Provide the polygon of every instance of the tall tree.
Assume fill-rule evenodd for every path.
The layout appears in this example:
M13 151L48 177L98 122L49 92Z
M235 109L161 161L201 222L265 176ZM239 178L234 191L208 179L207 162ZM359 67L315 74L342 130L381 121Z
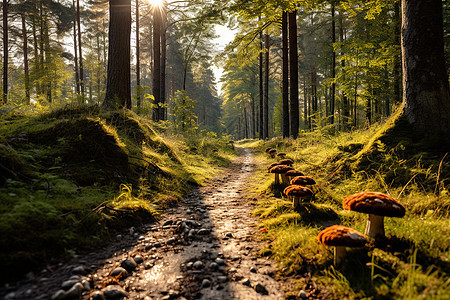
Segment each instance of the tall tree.
M141 0L136 0L135 5L136 13L136 91L137 107L140 108L141 106L141 102L142 98L141 93L140 72L140 19L140 12L139 1Z
M8 90L8 72L9 56L8 58L9 53L8 32L8 10L9 2L6 0L2 1L3 23L3 90L2 99L3 103L7 104Z
M447 72L445 66L443 33L442 0L418 1L402 0L402 48L403 70L404 112L409 122L417 132L429 137L450 143L450 93Z
M282 16L282 134L284 138L289 137L290 126L289 117L289 64L288 29L288 13L285 11L283 11Z
M265 35L265 51L264 72L264 109L263 107L264 115L263 119L264 129L264 139L267 139L269 136L269 111L268 113L269 104L268 106L269 100L269 72L270 42L270 37L268 31Z
M290 133L293 138L297 138L299 129L299 111L298 88L298 57L297 34L297 16L296 10L288 13L289 19L289 63L290 85Z
M81 24L80 7L79 0L77 0L77 18L78 42L79 65L79 75L80 81L79 79L81 93L81 97L83 102L85 101L85 81L84 77L83 60L82 50L81 29Z
M331 25L331 32L332 52L331 73L332 84L331 87L331 95L329 111L330 123L334 125L335 103L335 97L336 85L335 81L336 73L335 75L336 69L336 52L334 46L336 41L335 24L335 3L333 0L331 7L331 16L332 20Z
M161 29L160 33L161 37L160 39L161 47L160 72L160 103L159 120L166 120L166 63L167 43L166 39L167 29L167 20L166 5L164 4L161 9Z
M108 57L107 80L106 94L103 105L109 108L113 108L122 107L131 108L130 66L130 47L131 25L131 0L109 0L110 8L109 38Z
M30 79L29 75L28 54L28 38L26 24L26 18L25 13L22 13L21 16L22 27L23 43L24 66L24 75L25 97L25 102L26 104L30 104Z
M152 12L153 14L153 87L152 85L154 100L153 117L152 117L154 121L160 121L160 114L161 106L160 108L161 94L161 26L162 18L161 13L162 13L160 5L154 5Z
M259 137L260 139L264 139L264 104L263 73L263 33L261 30L259 38L260 47L259 58Z

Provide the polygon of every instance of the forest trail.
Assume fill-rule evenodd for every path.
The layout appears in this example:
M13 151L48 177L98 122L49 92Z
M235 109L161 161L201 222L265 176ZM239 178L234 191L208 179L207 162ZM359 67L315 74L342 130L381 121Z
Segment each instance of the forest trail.
M61 266L33 280L36 283L23 285L16 295L34 295L29 299L47 299L56 295L62 284L69 280L75 271L86 269L84 277L92 289L83 293L82 299L90 299L93 291L105 288L106 282L113 280L110 274L129 258L136 258L136 261L143 260L127 277L117 282L128 294L129 299L284 299L281 284L274 279L276 272L275 263L267 258L257 257L256 253L261 249L262 243L258 241L256 219L250 215L252 207L244 193L256 165L249 149L238 148L239 156L221 174L210 180L207 186L195 189L179 202L177 206L166 210L157 223L149 224L137 229L131 228L129 233L117 237L118 241L106 248L89 255L77 258L75 263ZM124 293L117 285L111 285L105 293ZM108 299L121 299L120 298L105 297ZM130 270L134 268L131 263Z

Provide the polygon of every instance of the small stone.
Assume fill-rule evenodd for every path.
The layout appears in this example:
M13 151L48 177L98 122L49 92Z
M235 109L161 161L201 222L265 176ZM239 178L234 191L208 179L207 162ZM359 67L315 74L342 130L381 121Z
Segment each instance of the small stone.
M213 262L211 262L208 267L211 271L216 271L219 267L219 265L217 263Z
M203 269L203 266L204 268L203 262L199 261L197 261L193 264L193 268L197 270Z
M173 224L173 220L169 220L165 222L164 221L163 226L168 226Z
M151 263L146 263L145 266L146 271L147 270L153 267L153 264Z
M140 264L144 262L143 258L141 257L143 256L137 255L134 257L134 261L138 264Z
M225 265L225 261L221 258L217 258L215 259L215 263L216 263L220 266L221 266Z
M82 293L84 289L83 285L81 283L77 283L69 290L68 290L65 296L65 298L74 298L79 297Z
M210 287L211 285L211 281L207 279L203 279L202 284L202 288Z
M247 278L246 278L242 280L242 284L246 286L250 286L251 283L249 279Z
M192 210L188 209L188 211L187 209L185 213L188 214L192 214L193 213Z
M91 294L90 299L91 300L105 300L105 297L102 291L95 291Z
M217 278L220 283L224 283L228 281L228 278L225 276L218 276Z
M137 266L137 263L133 260L135 259L129 258L131 259L127 259L123 261L122 260L121 267L125 268L128 272L132 272Z
M123 236L121 234L117 234L119 235L116 235L116 239L119 240L121 240Z
M82 277L78 275L73 275L67 280L80 281L82 280Z
M33 292L33 290L31 289L27 289L24 293L24 295L28 298L30 298L32 296Z
M170 297L170 299L174 299L178 297L179 293L173 290L169 290L169 294L168 294Z
M197 234L197 230L195 229L191 229L190 231L189 229L188 237L192 237L196 235Z
M193 268L193 262L190 262L186 264L186 268L189 270Z
M175 244L176 240L176 238L174 237L170 238L169 238L166 243L169 244L167 245Z
M204 229L200 229L197 233L199 235L206 235L210 234L210 230L206 229L202 228Z
M250 268L250 272L255 273L257 273L257 269L253 266Z
M72 271L73 274L78 275L84 275L88 273L87 269L83 266L82 265L80 266L75 267Z
M120 280L125 278L128 277L128 273L126 269L121 267L116 267L110 274L110 276L113 277L118 278Z
M110 285L103 289L102 290L103 293L106 299L121 299L128 296L128 294L122 287L115 285Z
M228 238L232 238L233 236L234 235L230 232L228 232L224 235Z
M59 290L51 296L51 300L60 300L65 298L66 296L66 292L63 290ZM12 299L14 298L9 298ZM5 298L6 300L6 297Z
M82 280L81 284L83 285L85 291L90 291L91 289L90 282L87 280Z
M61 285L61 288L66 291L67 291L72 288L75 284L79 282L79 280L66 280L68 281L64 281Z
M5 300L9 300L16 299L16 294L15 292L11 292L7 294L3 299Z
M266 288L260 283L258 283L257 285L256 283L255 290L255 291L259 293L260 294L264 295L268 295L268 292Z
M303 299L307 299L307 294L304 290L300 290L298 296L299 298Z

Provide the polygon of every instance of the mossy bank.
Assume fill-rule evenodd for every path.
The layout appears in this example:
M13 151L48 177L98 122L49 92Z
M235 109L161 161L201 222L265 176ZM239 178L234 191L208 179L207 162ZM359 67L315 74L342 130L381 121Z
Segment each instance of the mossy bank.
M0 117L0 238L0 265L2 270L9 270L0 275L1 281L18 279L25 274L79 252L101 246L120 231L127 227L153 221L164 208L174 204L195 185L201 185L205 179L214 175L221 166L225 166L235 154L234 148L226 137L220 138L213 134L186 137L172 134L161 124L157 125L127 110L117 111L102 111L97 105L73 108L65 108L43 114L31 114L18 111Z

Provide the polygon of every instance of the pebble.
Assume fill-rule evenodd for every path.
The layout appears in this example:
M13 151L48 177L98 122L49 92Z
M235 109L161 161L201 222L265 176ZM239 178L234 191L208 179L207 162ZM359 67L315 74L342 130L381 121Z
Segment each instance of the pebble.
M257 269L253 266L250 268L250 272L255 273L257 273Z
M85 267L81 265L82 266L79 266L75 267L72 271L73 274L78 275L84 275L88 273L88 272Z
M91 294L90 300L105 300L105 297L102 291L96 291Z
M145 266L146 271L147 270L153 267L153 264L151 263L146 263Z
M81 284L83 285L84 289L84 290L89 291L91 290L90 283L88 280L82 280Z
M203 279L202 283L202 287L204 288L212 286L211 285L211 281L207 279Z
M76 283L71 289L66 292L65 298L74 298L79 297L82 293L84 289L83 285L80 283Z
M259 293L259 294L266 295L268 294L268 292L266 288L260 283L258 283L257 285L256 283L255 290L255 291Z
M128 272L132 272L137 266L137 263L133 260L135 259L129 258L131 259L127 259L123 261L122 260L121 267L125 268Z
M170 238L169 238L166 243L169 245L174 244L176 242L176 238L174 237Z
M118 278L120 280L125 278L128 277L128 273L126 269L121 267L116 267L110 274L110 276Z
M226 237L231 238L233 237L233 234L231 232L227 232L225 235Z
M217 278L220 283L224 283L228 281L228 278L225 276L218 276Z
M119 286L115 285L110 285L103 289L102 290L103 293L106 299L113 299L117 298L121 299L128 296L128 293Z
M251 283L249 279L247 278L246 278L242 280L242 284L246 286L250 286Z
M188 270L193 268L193 262L190 262L186 264L186 267Z
M66 294L67 293L63 290L58 290L58 291L54 293L51 297L51 300L60 300L65 298Z
M79 280L66 280L68 281L64 281L61 285L61 288L66 291L67 291L72 288L75 284L79 282Z
M195 261L197 262L193 263L193 268L197 269L198 270L203 269L204 265L203 266L203 262L199 261Z
M143 256L137 255L134 257L134 261L138 264L140 264L144 262L143 258L141 257Z
M2 299L7 300L11 300L16 298L16 294L15 292L11 292L9 293Z
M221 266L225 265L225 261L221 258L217 258L215 259L215 263L216 263L220 266Z
M219 265L217 263L213 262L211 262L208 267L211 271L216 271L219 267Z
M210 234L210 230L206 229L202 228L204 229L200 229L197 233L199 235L206 235Z
M307 299L307 294L304 290L300 290L298 296L299 298L303 299Z

